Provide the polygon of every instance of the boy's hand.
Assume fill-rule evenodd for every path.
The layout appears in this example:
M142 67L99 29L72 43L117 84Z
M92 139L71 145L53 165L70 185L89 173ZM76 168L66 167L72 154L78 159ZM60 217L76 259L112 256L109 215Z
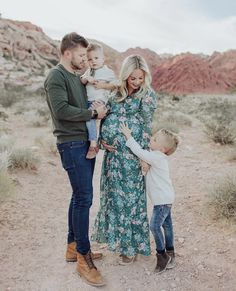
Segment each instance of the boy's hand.
M145 176L146 175L150 168L150 165L144 161L142 160L140 160L142 175Z
M132 137L131 133L132 135L132 130L130 129L129 128L127 124L126 123L122 123L120 127L121 132L124 134L127 140L131 137Z

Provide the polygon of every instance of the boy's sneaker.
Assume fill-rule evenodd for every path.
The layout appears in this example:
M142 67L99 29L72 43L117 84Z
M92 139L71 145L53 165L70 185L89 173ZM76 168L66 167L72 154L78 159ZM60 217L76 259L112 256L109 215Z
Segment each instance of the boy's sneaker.
M157 264L155 269L154 272L159 274L165 271L167 267L167 266L171 260L170 256L165 252L166 253L160 254L157 253Z
M168 265L167 264L167 269L171 269L175 267L176 264L175 259L175 255L174 250L168 250L170 251L166 251L168 255L168 257L169 255L171 259Z

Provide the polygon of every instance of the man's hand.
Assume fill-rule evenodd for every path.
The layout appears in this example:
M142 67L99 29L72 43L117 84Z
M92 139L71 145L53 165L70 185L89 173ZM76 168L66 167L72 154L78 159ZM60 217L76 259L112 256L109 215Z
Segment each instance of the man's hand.
M126 123L122 123L120 127L121 132L124 134L127 140L131 137L132 137L131 133L132 135L132 130L130 129L129 128L127 124Z
M87 82L93 85L95 85L97 82L93 77L89 76L86 77Z
M106 115L108 110L104 105L100 105L100 106L96 108L96 110L98 114L97 119L103 119L105 116L106 118Z

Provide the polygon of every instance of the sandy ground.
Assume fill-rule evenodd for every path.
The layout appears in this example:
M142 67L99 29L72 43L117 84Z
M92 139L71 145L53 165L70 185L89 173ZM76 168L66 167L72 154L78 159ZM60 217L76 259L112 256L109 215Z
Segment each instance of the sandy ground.
M224 290L231 291L236 290L236 235L232 226L214 220L210 215L206 205L208 190L218 178L225 174L233 171L235 164L226 160L223 149L207 140L196 121L191 128L181 129L182 142L178 150L170 159L171 171L176 192L176 202L173 208L173 215L175 234L175 244L177 255L177 266L159 275L153 273L155 265L155 245L151 236L153 254L149 257L140 257L132 266L119 266L118 261L118 255L107 251L106 246L93 244L93 250L102 250L105 256L103 260L95 264L101 270L107 281L107 285L99 289L112 291L119 290L135 291L154 290L162 291L175 290L183 291ZM0 277L0 290L22 290L26 291L47 290L54 291L95 290L95 288L87 285L80 279L75 269L77 263L66 263L64 259L66 244L67 220L67 209L70 197L70 189L66 174L61 167L59 156L53 156L42 148L35 149L41 160L41 164L37 172L17 171L12 174L18 182L16 194L0 205L1 248L0 253L1 268ZM6 123L6 127L10 128L19 148L35 146L34 140L36 136L50 135L49 128L36 128L28 127L21 116L12 116ZM99 207L99 180L103 152L99 152L94 179L94 201L91 211L91 227ZM151 215L152 206L149 202L148 210Z

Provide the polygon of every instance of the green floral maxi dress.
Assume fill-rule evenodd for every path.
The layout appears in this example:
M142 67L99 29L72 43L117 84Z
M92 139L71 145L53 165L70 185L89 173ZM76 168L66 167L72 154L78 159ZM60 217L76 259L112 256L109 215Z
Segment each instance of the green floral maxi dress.
M109 100L110 113L104 121L101 128L101 139L105 140L109 145L113 145L117 148L116 152L105 151L101 176L101 189L100 208L96 218L92 236L92 240L101 243L107 243L109 250L118 252L125 255L130 256L137 254L150 255L151 250L150 248L149 225L148 221L144 178L141 173L140 160L125 146L126 141L124 136L119 129L121 122L126 122L132 130L132 135L144 148L148 147L152 124L153 114L156 107L156 102L157 98L155 92L150 88L141 99L134 96L129 96L122 102L118 103L113 98Z

